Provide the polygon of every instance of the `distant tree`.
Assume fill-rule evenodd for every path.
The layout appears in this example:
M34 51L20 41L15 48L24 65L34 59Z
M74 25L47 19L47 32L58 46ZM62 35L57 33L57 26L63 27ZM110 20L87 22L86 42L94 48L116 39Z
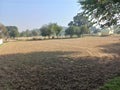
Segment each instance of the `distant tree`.
M27 29L26 31L22 31L20 34L21 37L28 37L35 36L39 36L40 34L40 30L38 29L29 30Z
M51 34L52 36L52 32L51 29L47 26L49 25L45 25L40 28L41 35L46 37L47 35L50 39Z
M73 26L69 26L66 30L65 33L67 34L65 35L70 35L71 39L73 36L73 35L77 35L77 37L79 37L83 35L81 34L86 34L90 33L89 30L90 29L86 26L85 25L81 26L82 27L71 25Z
M58 23L50 23L48 26L48 27L51 31L53 36L57 36L58 37L62 29L62 27L58 25L56 24Z
M55 31L57 37L57 39L59 35L62 30L62 27L61 26L57 26L56 30Z
M62 27L58 25L56 24L58 23L50 23L50 24L42 26L40 29L41 35L44 36L48 36L50 39L50 36L54 36L52 37L56 36L58 37L58 36L60 33L62 29Z
M81 34L89 34L90 32L89 28L85 25L84 25L80 27L81 29Z
M6 29L10 37L14 38L19 36L19 32L17 27L15 26L6 26Z
M77 37L80 37L82 33L81 30L81 28L77 26L74 26L74 31L76 36L77 34Z
M69 26L65 31L66 36L67 35L70 35L71 39L75 33L75 26Z
M40 34L41 34L39 29L35 28L37 29L32 29L31 32L32 36L40 36Z
M88 34L90 32L89 27L91 27L92 23L87 20L89 19L85 16L84 16L80 13L77 14L77 15L73 17L73 21L72 21L67 25L70 26L74 27L74 30L76 30L75 35L77 35L79 37L83 34Z
M40 30L38 29L32 29L36 31L38 36L42 35L41 34Z
M61 36L65 36L65 30L68 28L63 26L62 29L59 34Z
M0 24L0 38L4 37L6 32L6 27L2 24Z
M51 31L51 35L55 36L57 34L55 33L56 27L56 23L49 23L47 26L50 31Z
M38 36L38 34L36 30L32 30L32 32L31 30L32 36Z
M73 26L71 25L82 27L80 26L87 25L85 26L89 27L93 24L92 23L88 21L88 17L84 16L80 13L77 14L77 15L73 17L73 21L70 21L70 23L68 23L68 26Z
M31 37L32 35L31 31L28 29L24 32L26 33L26 37Z
M0 24L0 33L5 31L6 29L4 25L2 24Z
M26 31L22 31L21 33L20 31L20 37L26 37L27 35L26 36Z
M66 36L67 35L71 35L70 36L72 39L73 35L77 35L77 37L79 37L83 35L83 34L87 34L90 33L89 28L88 27L84 25L80 27L76 26L72 25L74 26L69 26L65 31Z
M88 29L90 29L90 33L93 34L93 33L97 33L101 30L95 27L96 26L92 26Z

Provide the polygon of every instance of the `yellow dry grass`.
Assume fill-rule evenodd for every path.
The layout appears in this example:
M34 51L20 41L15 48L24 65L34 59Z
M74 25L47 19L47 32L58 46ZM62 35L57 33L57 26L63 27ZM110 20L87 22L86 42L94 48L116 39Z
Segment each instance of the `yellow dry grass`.
M72 39L56 40L51 40L35 41L27 41L11 42L5 43L5 44L1 46L0 51L0 55L10 54L23 53L37 52L50 51L62 51L62 52L66 51L77 52L73 55L70 55L75 57L84 56L99 56L97 57L106 56L111 56L115 54L111 52L116 50L120 48L120 47L116 46L118 47L112 46L112 44L119 43L119 38L113 37L85 37L87 38ZM103 53L104 49L111 49L109 53L105 52L104 51ZM104 47L105 46L107 47Z
M29 41L13 41L6 43L1 46L0 47L0 90L95 90L107 80L115 76L116 76L120 69L120 42L118 37L85 37L87 38L71 39L51 40Z

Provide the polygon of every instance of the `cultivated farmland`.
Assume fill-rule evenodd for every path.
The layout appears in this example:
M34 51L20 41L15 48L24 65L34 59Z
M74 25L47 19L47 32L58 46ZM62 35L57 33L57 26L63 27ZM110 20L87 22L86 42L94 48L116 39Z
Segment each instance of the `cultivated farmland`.
M118 75L120 68L120 42L119 37L85 37L87 38L56 40L52 40L30 41L23 41L9 42L4 44L0 46L0 90L94 90L101 85L108 79Z

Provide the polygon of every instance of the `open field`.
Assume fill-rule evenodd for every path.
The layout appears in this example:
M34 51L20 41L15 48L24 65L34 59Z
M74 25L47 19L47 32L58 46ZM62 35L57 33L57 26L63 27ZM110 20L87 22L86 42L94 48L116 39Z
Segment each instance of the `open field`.
M101 85L107 80L112 77L117 76L120 69L120 42L119 37L89 37L91 38L85 37L87 38L74 39L54 40L32 41L28 41L10 42L6 43L1 46L0 47L0 90L94 90Z

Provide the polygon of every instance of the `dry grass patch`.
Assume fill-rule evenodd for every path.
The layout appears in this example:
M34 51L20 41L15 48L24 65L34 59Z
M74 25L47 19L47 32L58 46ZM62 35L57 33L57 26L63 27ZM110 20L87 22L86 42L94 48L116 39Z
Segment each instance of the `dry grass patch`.
M98 87L102 85L107 80L115 76L117 76L117 73L120 69L120 61L119 52L118 50L120 47L117 43L120 41L116 38L107 38L103 37L105 38L84 38L80 39L60 40L36 41L30 41L10 42L4 45L0 48L0 89L3 90L94 90ZM110 53L104 49L110 50L112 52ZM114 45L114 48L110 48L113 47Z

